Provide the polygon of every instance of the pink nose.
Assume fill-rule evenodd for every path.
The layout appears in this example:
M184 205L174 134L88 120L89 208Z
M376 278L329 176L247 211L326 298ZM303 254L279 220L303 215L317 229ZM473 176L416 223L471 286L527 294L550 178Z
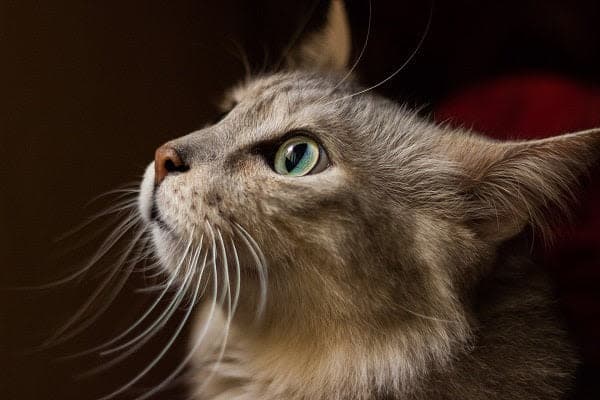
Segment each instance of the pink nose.
M167 143L158 148L155 153L155 184L157 185L161 183L169 174L177 172L184 172L190 169L188 166L174 147Z

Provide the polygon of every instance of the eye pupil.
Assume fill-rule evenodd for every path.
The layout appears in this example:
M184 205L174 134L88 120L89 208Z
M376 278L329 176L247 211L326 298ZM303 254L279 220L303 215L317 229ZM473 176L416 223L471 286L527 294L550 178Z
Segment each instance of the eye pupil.
M273 169L278 173L282 175L298 177L304 176L309 174L319 165L319 161L326 160L321 157L322 153L320 145L310 138L302 135L298 135L289 139L282 144L277 151L274 157L273 164Z
M305 155L308 145L305 143L300 143L293 145L289 146L286 150L285 162L286 170L291 172L295 168Z

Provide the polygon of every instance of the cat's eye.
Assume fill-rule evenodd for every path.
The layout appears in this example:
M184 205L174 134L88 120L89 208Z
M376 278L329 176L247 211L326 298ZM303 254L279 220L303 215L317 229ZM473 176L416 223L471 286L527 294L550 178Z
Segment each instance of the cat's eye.
M311 138L304 136L296 136L287 140L280 146L275 155L274 162L274 168L276 172L282 175L293 176L298 177L319 172L326 168L328 164L327 157L322 147Z

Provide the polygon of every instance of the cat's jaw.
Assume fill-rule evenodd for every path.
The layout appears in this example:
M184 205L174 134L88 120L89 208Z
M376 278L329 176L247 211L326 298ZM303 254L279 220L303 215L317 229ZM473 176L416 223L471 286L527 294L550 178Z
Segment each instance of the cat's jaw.
M177 265L184 255L185 244L175 229L168 224L161 216L159 211L159 206L156 201L155 194L156 190L155 177L155 163L151 162L146 168L140 188L137 205L140 216L147 229L152 235L154 247L154 253L159 259L163 267L168 271L176 271Z

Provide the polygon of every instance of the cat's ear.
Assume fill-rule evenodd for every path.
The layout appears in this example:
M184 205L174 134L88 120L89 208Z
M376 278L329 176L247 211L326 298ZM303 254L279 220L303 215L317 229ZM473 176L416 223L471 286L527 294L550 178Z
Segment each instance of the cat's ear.
M468 177L466 186L467 206L470 222L481 235L492 241L502 241L516 235L528 224L538 230L546 237L559 215L567 213L577 204L576 193L582 178L586 177L600 158L600 128L587 131L559 136L547 139L521 142L480 142L462 154L462 162L466 167Z
M346 68L350 57L351 49L351 41L349 23L345 7L342 0L330 0L326 18L323 24L317 31L307 35L299 40L289 51L286 56L286 61L287 67L293 69L297 68L310 69L333 70L342 70Z

